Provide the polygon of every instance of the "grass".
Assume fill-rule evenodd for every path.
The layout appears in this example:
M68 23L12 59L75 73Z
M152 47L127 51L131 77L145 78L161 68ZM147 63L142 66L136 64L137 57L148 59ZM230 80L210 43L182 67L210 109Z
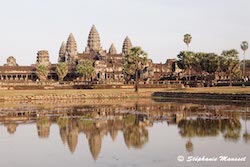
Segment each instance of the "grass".
M69 90L0 90L0 97L7 96L35 96L39 95L43 96L44 95L74 95L85 94L87 98L93 94L104 94L108 96L111 95L117 95L124 94L131 95L131 97L137 96L137 95L134 91L134 89L71 89ZM153 92L178 92L197 93L218 93L223 94L221 93L234 94L243 94L250 93L250 87L244 87L246 88L238 87L206 87L202 88L152 88L143 88L139 89L139 93L137 94L140 96L146 96L150 97Z
M0 97L3 96L20 96L18 95L27 96L46 95L56 94L57 95L75 95L84 94L87 96L93 94L101 94L110 95L127 94L136 95L136 92L135 94L134 89L72 89L66 90L62 89L64 90L0 90ZM167 89L161 88L150 88L148 89L139 89L139 95L142 94L150 94L157 91L164 91Z

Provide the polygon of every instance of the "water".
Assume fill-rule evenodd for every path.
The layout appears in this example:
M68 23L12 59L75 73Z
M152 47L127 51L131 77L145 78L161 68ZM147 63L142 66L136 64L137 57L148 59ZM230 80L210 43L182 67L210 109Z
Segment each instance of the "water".
M71 166L75 167L80 166L141 166L146 167L157 166L226 166L250 166L250 106L244 104L230 103L206 102L171 100L162 101L147 99L141 99L137 100L131 99L107 99L105 100L69 101L57 101L43 102L39 101L29 102L2 103L0 109L0 153L1 157L0 164L1 167L50 167L55 166L66 167ZM246 157L246 161L236 162L220 162L220 156L227 156L231 158L242 158ZM197 162L197 158L203 158L218 159L214 162ZM192 155L195 159L191 162L186 162ZM176 159L182 160L182 155L185 160L179 161Z

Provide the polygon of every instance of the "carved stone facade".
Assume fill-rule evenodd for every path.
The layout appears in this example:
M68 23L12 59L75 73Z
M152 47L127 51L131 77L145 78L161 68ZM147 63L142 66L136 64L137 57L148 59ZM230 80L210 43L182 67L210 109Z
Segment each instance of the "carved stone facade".
M117 54L117 51L113 43L112 43L109 50L109 54Z
M101 45L100 38L95 26L94 24L91 29L88 37L87 46L86 48L87 52L92 52L90 51L98 52L102 50Z
M64 41L63 41L60 48L59 53L58 63L59 62L65 62L66 60L66 45Z
M92 78L92 80L100 83L109 84L119 83L120 84L127 83L127 80L125 83L125 76L123 72L123 56L129 53L129 51L132 47L132 43L128 36L125 39L122 46L122 51L119 53L116 49L114 44L111 45L108 51L102 49L101 44L101 40L98 32L94 24L91 28L87 41L87 45L84 52L78 52L77 48L77 44L75 38L71 32L66 43L62 41L59 51L58 62L64 62L68 64L69 70L68 75L63 79L66 81L73 81L77 80L78 76L76 69L76 65L85 60L89 60L93 61L93 65L95 69L96 76ZM36 64L29 66L17 66L16 62L14 57L9 57L5 66L0 66L0 80L15 81L30 81L34 82L37 78L36 71L36 67L39 63L48 66L49 66L49 71L48 79L57 81L58 79L55 69L57 64L51 64L49 60L49 55L48 51L44 50L40 50L37 54ZM150 59L148 63L143 70L139 71L139 79L142 81L158 81L162 78L167 75L174 74L176 67L175 59L174 61L169 61L164 64L154 64ZM133 76L131 79L133 82Z
M66 46L66 51L65 60L66 62L71 64L75 62L77 58L77 45L74 37L72 33L70 33L70 34L67 41Z
M122 52L122 53L126 55L129 54L129 51L132 47L132 43L128 36L127 36L124 41L123 43Z
M49 52L46 50L41 50L39 51L38 51L37 55L37 59L36 63L39 64L46 65L44 66L49 66L50 65L49 56Z
M7 58L7 64L4 65L7 66L13 66L14 67L19 65L16 63L16 59L12 56L11 56Z
M121 53L118 53L116 49L114 44L111 45L108 51L102 49L100 37L98 32L95 26L93 25L90 31L87 42L87 46L85 47L85 51L81 53L77 52L76 43L71 33L66 46L66 55L69 49L74 50L74 59L67 58L69 59L64 58L65 49L65 45L63 42L59 51L59 62L63 62L68 63L75 64L75 65L87 59L92 60L95 68L96 75L92 80L108 83L124 83L124 79L125 77L123 71L123 56L129 53L129 51L132 47L132 43L128 36L124 40ZM151 60L148 65L144 69L140 71L140 80L147 81L151 79L158 80L165 75L166 72L172 72L172 69L167 69L173 67L166 64L154 64ZM66 61L70 59L72 61ZM156 77L154 74L156 71ZM71 45L67 44L72 43Z

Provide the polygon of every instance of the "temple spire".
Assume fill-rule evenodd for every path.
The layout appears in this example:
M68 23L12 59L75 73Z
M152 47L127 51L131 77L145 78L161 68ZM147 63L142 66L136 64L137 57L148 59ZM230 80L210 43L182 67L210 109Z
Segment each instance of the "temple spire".
M112 43L109 49L109 54L117 54L117 51L113 43Z
M66 54L66 59L65 61L69 63L73 63L76 58L77 54L77 45L74 37L72 33L70 33L70 34L67 41L66 48L66 52L67 56Z
M58 63L59 62L65 62L66 50L66 43L63 41L60 48L59 53Z
M99 35L96 29L95 25L93 25L90 31L88 38L87 45L87 49L85 50L95 51L99 51L101 50L101 46L100 39Z
M124 41L122 51L122 53L126 55L129 54L130 49L132 48L132 44L131 41L128 36L127 36Z

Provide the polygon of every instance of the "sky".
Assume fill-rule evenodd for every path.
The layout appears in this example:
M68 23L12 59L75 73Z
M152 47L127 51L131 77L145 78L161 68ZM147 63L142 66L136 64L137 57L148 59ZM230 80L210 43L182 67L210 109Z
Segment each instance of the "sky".
M92 25L95 25L100 36L103 49L108 50L113 42L118 52L121 52L123 42L126 36L130 36L133 46L141 46L148 53L148 57L157 63L165 63L168 58L175 58L180 51L187 49L183 39L184 34L188 33L192 35L192 40L190 46L190 50L197 52L213 52L219 54L224 50L231 49L238 49L241 60L243 52L240 47L241 41L246 41L250 42L250 0L0 0L0 65L6 64L6 59L10 56L14 56L19 65L30 65L36 62L36 55L39 50L48 50L51 62L56 63L58 59L58 53L62 41L66 41L70 33L73 33L77 43L78 48L78 52L83 52L87 44L87 38ZM250 48L245 56L250 57Z

